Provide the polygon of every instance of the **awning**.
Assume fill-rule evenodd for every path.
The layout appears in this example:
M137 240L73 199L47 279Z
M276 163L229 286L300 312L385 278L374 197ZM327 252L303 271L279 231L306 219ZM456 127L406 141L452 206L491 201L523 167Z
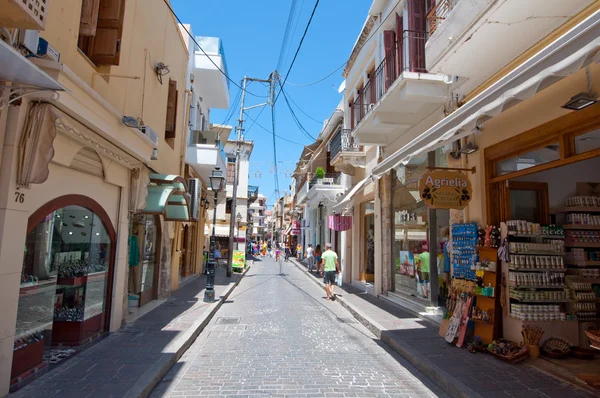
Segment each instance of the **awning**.
M42 89L47 89L59 91L66 91L65 87L59 83L49 75L38 67L3 40L0 40L0 80L10 82L17 86L27 86Z
M371 177L367 177L359 182L349 191L345 195L338 203L333 206L332 211L338 213L342 213L346 211L349 205L353 198L371 179Z
M417 154L434 150L449 141L453 141L470 135L475 127L517 104L525 100L567 76L576 72L593 61L597 61L600 48L600 11L598 11L530 58L507 75L472 99L456 111L423 133L379 164L373 170L373 176L378 177L400 164L404 164Z
M218 237L229 237L229 225L216 225L215 230L215 236ZM210 237L212 234L212 225L205 225L205 230L204 232L206 236Z
M190 221L190 216L189 205L190 197L187 191L187 186L186 182L182 177L174 175L154 174L149 174L150 182L148 186L148 193L146 197L146 206L142 213L162 215L164 216L165 221Z

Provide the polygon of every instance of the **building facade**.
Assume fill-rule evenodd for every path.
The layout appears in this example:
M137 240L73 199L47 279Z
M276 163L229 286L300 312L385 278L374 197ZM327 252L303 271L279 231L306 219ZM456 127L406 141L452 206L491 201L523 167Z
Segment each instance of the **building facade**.
M138 308L169 296L183 278L201 270L203 209L199 205L206 185L203 175L186 166L186 149L191 130L188 125L196 86L202 86L202 67L194 66L195 80L190 72L191 53L195 51L163 1L153 0L141 6L135 1L118 1L89 8L80 2L70 8L51 3L33 13L15 6L1 14L0 67L1 94L0 119L1 170L0 185L0 272L3 284L2 299L5 310L0 318L0 395L6 394L12 384L17 385L31 373L44 367L44 346L79 346L102 334L118 330L131 312L135 314ZM227 90L226 96L211 106L228 108Z

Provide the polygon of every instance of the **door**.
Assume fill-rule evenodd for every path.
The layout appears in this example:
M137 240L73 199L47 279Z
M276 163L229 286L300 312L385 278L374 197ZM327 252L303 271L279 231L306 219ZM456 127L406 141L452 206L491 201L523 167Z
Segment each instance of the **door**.
M360 277L362 282L370 282L374 281L375 242L374 244L375 234L374 236L375 227L374 200L363 204L363 224L362 233L363 237L362 242L362 252L363 252L360 270Z
M509 210L510 219L515 220L525 220L529 222L538 223L545 225L550 224L549 213L548 183L543 183L518 181L512 181L508 183L509 193L508 197L510 212Z

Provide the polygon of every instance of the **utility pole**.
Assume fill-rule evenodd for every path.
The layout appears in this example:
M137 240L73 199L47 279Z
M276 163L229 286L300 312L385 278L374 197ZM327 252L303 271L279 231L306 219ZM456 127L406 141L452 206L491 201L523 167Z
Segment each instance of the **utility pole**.
M249 81L254 81L268 83L272 86L272 81L271 76L268 80L255 78L251 78L244 76L242 87L241 103L238 122L238 126L236 127L237 135L235 154L235 164L234 171L233 192L230 219L230 232L227 276L230 277L232 274L232 266L234 246L234 238L237 243L239 232L239 226L237 236L235 233L235 216L237 213L237 202L239 179L239 174L242 146L244 142L243 126L244 118L243 120L244 111L258 107L259 107L271 104L271 98L269 95L267 102L265 103L248 107L245 107L245 98L247 83Z

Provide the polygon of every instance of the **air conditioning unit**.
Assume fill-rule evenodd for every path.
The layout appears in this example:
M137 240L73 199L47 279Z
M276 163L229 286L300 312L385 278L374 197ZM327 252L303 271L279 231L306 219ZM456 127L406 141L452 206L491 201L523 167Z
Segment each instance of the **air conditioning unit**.
M198 220L199 216L199 195L200 183L199 179L195 178L189 178L188 181L188 187L187 192L190 196L190 206L191 218L194 220Z
M11 28L39 30L44 30L48 11L48 4L49 0L0 0L0 27Z
M158 143L159 143L157 134L151 127L147 126L142 126L140 129L144 135L145 134L154 144L155 145L155 149L158 149Z

